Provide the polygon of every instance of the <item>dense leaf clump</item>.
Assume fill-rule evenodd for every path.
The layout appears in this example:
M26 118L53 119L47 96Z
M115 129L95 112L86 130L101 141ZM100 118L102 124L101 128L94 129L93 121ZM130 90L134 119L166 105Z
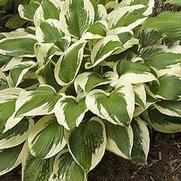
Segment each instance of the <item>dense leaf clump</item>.
M141 164L146 164L149 147L149 135L148 126L165 133L173 133L181 131L181 26L180 22L181 12L165 12L156 17L150 17L154 6L154 0L124 0L120 3L116 1L74 0L33 0L28 3L19 5L18 9L20 17L26 21L27 25L14 31L0 33L0 160L0 175L5 174L22 163L22 178L26 181L87 181L87 174L101 161L106 149L120 156Z

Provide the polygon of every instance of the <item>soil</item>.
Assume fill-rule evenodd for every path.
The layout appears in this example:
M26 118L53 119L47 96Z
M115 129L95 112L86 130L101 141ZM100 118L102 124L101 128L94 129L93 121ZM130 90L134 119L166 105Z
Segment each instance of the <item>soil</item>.
M171 135L155 132L151 133L151 146L148 158L148 165L144 166L133 163L130 161L119 157L107 152L103 159L100 163L89 175L89 181L181 181L181 133L177 134L169 134Z

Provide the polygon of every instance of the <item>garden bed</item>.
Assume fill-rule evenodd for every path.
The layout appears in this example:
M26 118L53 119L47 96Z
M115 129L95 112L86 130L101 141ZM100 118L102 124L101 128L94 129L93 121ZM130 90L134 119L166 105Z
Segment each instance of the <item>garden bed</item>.
M151 148L149 153L148 162L148 166L143 166L134 164L129 161L116 156L108 152L104 157L102 161L93 172L90 173L89 177L89 181L130 181L128 180L135 181L181 181L181 134L172 134L168 135L155 132L151 136Z

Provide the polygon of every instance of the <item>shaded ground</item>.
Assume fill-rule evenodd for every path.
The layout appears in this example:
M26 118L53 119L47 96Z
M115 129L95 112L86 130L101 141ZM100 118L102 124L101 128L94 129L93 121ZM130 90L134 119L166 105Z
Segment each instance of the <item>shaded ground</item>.
M0 181L21 181L21 168L16 168L16 169L2 176L0 176Z
M148 166L142 166L134 164L127 160L121 158L110 153L107 153L104 157L101 163L90 173L89 177L89 181L181 181L181 134L174 134L168 135L154 132L151 137L151 148L149 153L148 162Z

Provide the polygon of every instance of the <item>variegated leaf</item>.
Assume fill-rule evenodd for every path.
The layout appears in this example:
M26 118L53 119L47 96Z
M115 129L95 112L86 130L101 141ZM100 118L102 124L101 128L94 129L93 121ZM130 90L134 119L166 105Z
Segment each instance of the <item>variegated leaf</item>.
M129 5L143 4L144 5L146 10L144 12L144 16L148 16L152 14L155 3L155 0L143 0L145 1L141 0L131 0L130 2L132 3ZM124 0L126 1L128 0Z
M12 30L23 27L24 26L26 26L27 20L23 19L18 15L20 14L15 14L15 15L9 18L5 25L5 27L11 30Z
M24 28L19 28L13 31L8 32L4 32L0 34L0 39L2 40L8 38L14 38L31 35L30 33L29 35L28 31L27 33L25 28Z
M134 46L134 45L138 45L139 41L136 37L135 39L135 36L132 30L131 30L127 27L120 27L122 28L118 28L108 31L107 35L117 35L119 39L122 42L122 46L114 53L117 54L118 54Z
M146 30L150 31L154 30L159 32L162 33L163 36L169 38L167 39L177 40L181 40L181 23L180 25L181 12L173 12L167 11L159 14L158 16L149 18L144 24L142 28L142 29L146 29Z
M105 85L111 82L110 81L108 78L102 77L100 75L93 72L85 72L80 74L76 77L76 78L74 82L74 85L76 92L80 92L82 90L87 93L91 91L94 88L101 85Z
M67 149L62 151L55 157L55 160L53 170L53 174L51 178L51 181L59 181L57 180L64 181L87 181L86 173L84 172L80 166L76 163Z
M166 75L159 77L158 82L154 82L154 84L150 85L150 89L154 95L158 98L165 100L176 100L180 99L181 95L181 78L176 76L173 76Z
M23 161L22 170L22 181L38 181L36 180L42 181L46 181L50 180L50 178L53 172L54 157L47 159L41 159L33 156L29 154L25 161Z
M20 17L24 19L29 21L33 21L33 18L35 13L39 6L39 5L38 1L34 1L36 2L31 2L28 4L23 4L19 5L18 9Z
M142 164L147 164L147 158L149 150L150 142L149 136L149 132L147 127L144 121L139 118L134 119L131 124L133 131L133 146L131 154L131 159L135 162Z
M87 62L86 67L86 68L90 68L94 67L103 61L119 48L123 45L122 44L120 41L118 36L114 35L109 35L111 36L107 36L96 43L91 52L91 63Z
M6 71L10 70L13 66L20 63L22 59L22 58L13 57L5 55L4 55L0 53L0 67L2 71ZM8 36L1 34L0 35L0 40L2 40L6 38Z
M125 27L125 26L129 28L129 29L133 29L141 24L148 18L144 16L144 14L145 6L140 4L137 5L121 7L115 10L110 13L109 12L108 19L108 24L110 29L115 29L121 27Z
M146 102L145 107L140 106L136 106L135 109L134 113L134 117L136 117L143 113L145 113L143 112L149 108L149 107L153 105L157 102L158 102L158 99L156 99L147 94L146 97ZM135 103L139 102L140 104L140 100L137 100L139 99L135 97L135 101L138 101Z
M144 16L148 16L151 15L152 12L155 4L155 0L143 0L145 1L141 0L123 0L121 1L119 6L121 7L133 5L143 5L145 6L144 15ZM118 5L114 7L116 9Z
M106 20L107 16L107 11L104 5L100 4L98 4L98 5L94 7L95 13L95 21Z
M99 118L95 117L94 117L88 122L86 122L82 124L77 128L74 129L71 133L68 144L69 149L73 157L76 161L83 169L86 173L87 172L91 170L99 163L103 156L105 151L106 143L106 137L105 128L103 123Z
M145 48L153 46L153 47L158 44L159 44L159 42L162 38L161 32L160 34L158 31L151 30L153 31L141 30L143 29L139 30L139 35L138 33L139 38L138 36L139 40L140 48L144 48L143 47Z
M0 41L0 53L4 55L18 57L34 57L34 45L36 42L35 36L33 35L27 35L25 36L13 37L5 38L1 40Z
M52 157L62 150L64 147L66 143L65 139L64 138L64 128L58 124L55 117L50 116L46 116L42 118L35 124L35 126L34 127L29 134L28 140L28 144L31 154L34 156L45 159Z
M135 95L135 100L136 104L144 108L146 107L146 92L145 88L143 84L135 84L133 87Z
M19 165L21 164L23 157L25 157L25 156L27 152L27 146L26 144L24 145L22 144L15 147L1 150L0 151L0 161L1 159L0 166L0 176L5 174L15 168Z
M60 88L59 84L56 82L54 74L54 67L51 60L54 55L58 55L60 51L61 52L59 48L52 43L37 43L34 48L35 50L35 54L38 61L39 69L36 71L36 75L38 80L40 84L47 84L53 87L57 90L61 89Z
M114 89L111 93L108 93L102 90L96 89L87 94L86 100L86 104L89 110L98 116L114 124L117 124L123 126L128 126L130 123L133 117L134 108L135 106L135 102L133 88L131 85L127 84L123 84L118 87L119 88Z
M89 26L93 24L95 15L94 9L90 1L88 0L65 0L65 3L62 10L61 16L60 16L62 28L64 28L64 32L68 32L74 37L81 38L82 34L89 28Z
M152 81L157 79L153 73L153 72L150 68L145 65L137 63L130 62L130 61L123 60L119 62L116 67L117 72L120 76L120 80L121 79L130 83L135 84L143 83Z
M14 119L13 116L15 109L16 99L17 101L18 96L22 90L23 89L15 88L7 88L9 89L5 89L1 91L0 92L0 132L2 133L8 130L9 129L13 128L16 125L9 125L7 124L8 122L13 120L13 121L18 123L21 119L22 118L18 118Z
M146 58L146 64L154 69L158 76L159 77L163 76L164 75L171 75L180 76L181 78L181 53L177 53L167 52L160 51L151 54L147 57Z
M54 55L59 54L57 53L61 50L59 48L52 43L36 43L34 47L34 51L37 59L38 60L38 64L40 68L46 65L51 59Z
M78 102L75 97L71 96L63 96L57 103L54 109L55 114L57 118L59 124L64 126L66 129L70 130L74 129L74 128L79 126L83 119L86 112L87 112L87 108L85 103L85 99L79 100Z
M86 41L79 41L71 45L61 57L58 61L55 67L55 77L57 82L62 86L67 85L73 82L80 68L83 58L84 47L86 43Z
M33 91L27 91L20 93L19 97L16 103L16 106L15 117L31 116L42 115L48 115L53 113L53 110L56 103L61 96L57 94L55 90L50 86L46 85L42 85Z
M0 150L14 147L21 144L22 143L28 138L29 131L30 131L34 124L33 120L24 118L23 120L14 127L11 129L10 129L5 132L2 129L2 127L0 127Z
M19 83L19 87L23 88L24 90L31 91L37 89L39 86L40 85L38 81L35 73L33 71L36 69L31 69L33 70L26 73L28 74L25 74L20 84Z
M34 22L35 26L39 26L41 22L46 20L49 19L55 19L59 20L60 13L62 9L62 7L64 3L64 2L57 0L42 0L41 4L40 5L36 11L33 18L34 20Z
M107 22L102 20L101 21L97 21L89 27L89 28L82 36L83 39L100 39L106 36L107 31L108 29Z
M181 49L181 45L178 44L178 41L174 42L171 46L167 45L168 46L165 45L161 47L163 51L170 53L179 54L180 54Z
M54 72L54 67L52 61L49 61L48 63L37 70L36 73L37 78L40 84L46 84L52 86L55 90L59 91L61 87L57 82L55 79Z
M174 117L168 116L164 114L161 114L158 110L154 109L148 111L149 119L147 120L152 127L156 130L160 132L167 133L177 133L181 132L181 121L180 117Z
M154 105L156 108L157 109L162 113L166 115L176 117L180 117L181 119L181 101L161 101L159 102L158 102Z
M14 67L15 66L19 64L22 60L22 58L13 57L0 54L0 67L2 71L8 71Z
M0 91L9 87L9 82L6 76L1 70L0 68Z
M122 2L126 1L124 0L123 0L120 2L116 1L118 0L114 1L111 0L111 1L106 4L105 7L108 12L110 12L112 9L112 11L121 7L126 6L123 4L122 6ZM129 0L125 0L127 1Z
M28 33L35 35L36 27L34 26L29 26L27 27L26 27L25 31Z
M15 66L10 70L9 75L9 80L11 85L17 87L20 83L22 81L23 77L29 70L35 66L35 62L31 61L25 61L27 62L23 62Z
M117 125L112 124L107 122L106 124L106 128L107 142L106 149L112 152L117 155L127 159L130 159L131 155L131 152L133 144L133 132L131 126L127 127L124 127Z
M53 43L63 51L69 46L71 39L69 36L65 36L61 29L61 25L59 21L55 19L47 19L49 20L41 21L39 26L36 29L36 37L39 43L40 42L49 43Z

